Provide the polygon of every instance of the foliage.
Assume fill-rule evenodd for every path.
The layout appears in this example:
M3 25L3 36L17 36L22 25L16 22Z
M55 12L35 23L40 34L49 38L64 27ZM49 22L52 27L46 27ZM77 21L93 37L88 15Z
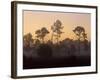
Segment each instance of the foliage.
M60 31L63 29L62 22L60 20L56 20L56 22L54 22L54 23L51 27L52 32L52 36L51 40L53 40L53 36L55 36L58 44L59 38L60 38L62 33L64 32Z
M87 34L85 33L85 29L81 26L77 26L73 31L76 35L77 36L79 41L82 39L86 39L87 38Z
M44 43L44 37L50 32L44 27L42 28L41 29L36 31L36 32L34 33L38 35L36 37L42 40L42 43Z
M24 43L24 47L25 46L29 47L31 44L32 42L33 44L33 40L32 35L33 34L29 33L25 35L24 35L23 39Z

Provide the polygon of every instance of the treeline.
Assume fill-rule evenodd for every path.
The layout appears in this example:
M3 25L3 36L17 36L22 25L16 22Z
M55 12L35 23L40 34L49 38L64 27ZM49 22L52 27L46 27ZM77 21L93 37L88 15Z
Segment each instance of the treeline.
M84 51L89 53L90 51L90 43L87 39L87 35L85 30L84 27L80 26L76 26L74 30L72 30L75 34L77 38L77 40L74 40L66 37L64 40L60 40L61 35L65 32L63 32L61 31L65 28L64 27L61 21L60 20L56 20L51 27L51 38L47 41L45 41L45 37L49 34L50 34L50 32L46 27L42 27L41 29L35 31L36 36L35 37L37 38L33 38L32 34L30 33L29 33L25 35L24 34L23 41L23 46L24 50L33 50L33 55L34 53L34 52L38 54L39 52L39 55L44 56L47 54L47 56L49 56L56 53L60 54L61 53L62 55L65 54L73 55L75 53L80 53Z

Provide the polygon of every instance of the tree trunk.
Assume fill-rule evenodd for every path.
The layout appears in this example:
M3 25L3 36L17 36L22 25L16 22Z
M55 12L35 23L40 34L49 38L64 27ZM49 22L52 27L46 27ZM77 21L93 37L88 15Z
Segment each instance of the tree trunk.
M44 43L44 38L42 38L42 43Z
M79 36L79 55L80 53L80 34Z
M53 42L53 38L54 32L52 32L51 38L52 44Z
M57 45L59 41L59 35L57 33Z

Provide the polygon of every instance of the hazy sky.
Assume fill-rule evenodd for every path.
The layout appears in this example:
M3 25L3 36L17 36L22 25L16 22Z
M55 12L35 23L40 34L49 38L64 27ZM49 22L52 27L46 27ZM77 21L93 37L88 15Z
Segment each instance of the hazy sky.
M89 14L83 13L85 14L81 13L70 13L52 12L36 11L23 11L24 15L23 20L24 25L23 23L24 29L24 35L28 33L31 33L33 36L34 39L36 35L35 36L35 31L38 29L42 29L40 28L45 27L49 30L50 34L48 34L45 38L46 40L51 39L51 27L56 20L58 19L62 22L62 26L64 26L63 30L62 31L64 32L61 36L60 40L67 38L76 39L76 37L72 30L77 26L83 26L85 28L87 35L89 41L91 37L91 31L90 33L91 29L91 15Z

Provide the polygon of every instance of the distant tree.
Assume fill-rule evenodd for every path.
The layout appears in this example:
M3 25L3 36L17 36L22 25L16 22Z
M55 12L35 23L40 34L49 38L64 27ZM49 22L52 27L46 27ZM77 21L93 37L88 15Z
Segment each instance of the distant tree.
M86 39L87 41L87 35L84 31L84 33L82 33L83 37L84 42Z
M82 37L83 39L83 34L85 38L86 36L84 35L87 35L83 33L85 33L85 29L83 27L79 26L77 26L73 31L76 35L77 36L79 41L81 40Z
M41 43L39 39L34 39L34 45L37 46L41 44L39 43Z
M89 46L89 43L87 39L87 34L85 32L81 35L83 35L83 39L84 45L84 50L88 50L89 48L88 44Z
M60 20L56 20L56 22L54 22L54 23L51 27L52 32L51 41L53 41L53 36L55 36L58 44L59 41L59 37L60 38L62 33L64 32L60 31L63 29L62 22Z
M37 38L40 38L41 34L41 30L36 30L35 33Z
M86 37L85 30L82 26L77 26L73 31L76 35L78 37L79 45L79 54L80 52L80 42L83 37L84 34L84 39Z
M41 30L41 37L43 44L44 42L44 38L48 33L49 35L49 32L44 26Z
M50 32L44 27L42 28L41 29L36 31L36 32L34 33L38 35L36 37L40 39L42 42L43 44L44 42L44 37Z
M24 42L24 46L30 47L32 45L33 41L32 35L33 34L29 33L25 35L24 36L23 38Z

